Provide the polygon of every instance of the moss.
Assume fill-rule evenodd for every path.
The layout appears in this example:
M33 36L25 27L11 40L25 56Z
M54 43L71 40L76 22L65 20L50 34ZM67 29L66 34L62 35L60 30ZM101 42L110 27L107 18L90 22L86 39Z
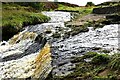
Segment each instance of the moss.
M82 25L84 26L74 25L67 25L67 27L71 28L71 31L67 33L69 34L70 32L70 35L74 36L75 35L79 34L81 32L86 32L90 30L86 27L88 26Z
M91 26L95 28L93 29L100 28L101 28L105 26L107 24L103 23L107 20L105 19L100 19L96 21L86 21L88 22L84 25L91 27Z
M57 77L57 79L52 78L54 79L52 80L119 80L120 78L118 76L120 75L119 71L120 73L119 68L120 70L119 66L120 68L119 64L120 65L119 61L120 63L120 54L116 54L111 56L106 54L99 54L96 52L89 52L84 55L80 57L73 58L71 59L75 59L71 62L74 63L75 63L76 67L75 67L73 72L70 74L66 76L62 77ZM92 61L90 62L86 62L83 60L87 58L92 58Z
M77 63L83 61L84 61L83 57L77 57L73 58L74 59L70 62L73 63Z
M105 50L101 50L101 52L108 53L110 53L110 50L103 49Z
M91 58L99 54L96 53L98 52L88 52L82 57L85 58Z
M110 60L108 55L104 54L100 54L95 56L94 56L91 62L93 64L99 65L102 64L107 64L109 61Z

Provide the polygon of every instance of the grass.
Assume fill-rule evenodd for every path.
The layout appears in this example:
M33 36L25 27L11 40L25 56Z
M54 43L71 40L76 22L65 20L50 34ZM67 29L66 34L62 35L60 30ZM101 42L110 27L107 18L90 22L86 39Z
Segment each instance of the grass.
M66 76L64 76L60 78L59 79L59 76L57 80L105 80L103 79L108 80L119 80L120 78L118 77L120 74L120 54L109 55L107 54L102 54L95 52L87 52L86 54L80 57L74 58L74 61L73 59L72 63L76 63L76 66L73 72L70 74ZM88 58L91 58L91 61L89 62L87 62L84 60ZM50 79L53 80L55 79Z
M91 13L94 7L71 7L65 6L61 4L59 4L59 6L57 10L60 10L71 11L80 13L80 17L82 17L83 16Z
M50 20L50 18L46 16L39 12L40 13L33 11L35 10L30 7L24 7L14 4L15 5L11 4L13 5L4 4L3 6L2 13L2 23L3 35L3 39L7 40L8 39L18 32L25 26L38 24L46 22L49 20Z

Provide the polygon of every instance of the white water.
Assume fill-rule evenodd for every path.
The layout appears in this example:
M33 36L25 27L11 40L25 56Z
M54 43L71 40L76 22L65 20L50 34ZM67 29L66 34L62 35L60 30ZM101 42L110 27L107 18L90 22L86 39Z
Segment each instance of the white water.
M52 45L60 45L64 44L64 47L62 48L72 50L73 46L74 48L77 47L75 48L80 47L99 47L109 49L114 49L112 48L117 49L118 47L118 29L119 25L115 24L117 25L107 25L102 28L99 28L95 30L93 30L91 26L89 29L91 29L87 32L83 33L81 33L73 37L71 37L62 42L56 42Z
M47 15L52 18L51 19L49 23L45 23L36 25L34 26L30 26L26 27L24 31L20 32L17 39L16 39L12 41L16 43L14 44L10 44L8 43L12 40L10 39L8 42L4 41L0 43L0 80L3 78L26 78L30 76L35 73L34 72L35 68L34 67L35 65L33 64L37 55L38 55L40 50L37 50L40 48L40 44L35 43L35 39L38 34L42 33L47 29L51 29L53 32L54 33L56 27L63 27L63 28L65 27L64 24L65 21L69 21L71 17L70 18L70 13L66 12L43 12L43 14ZM6 61L2 60L6 57L9 57L10 56L14 56L12 60L8 60ZM24 55L25 53L29 54L22 57L14 58L17 57L20 53L20 55L22 54ZM27 32L35 32L30 34L29 33L25 34L23 34ZM34 38L29 38L31 36ZM27 37L24 39L22 38ZM34 34L36 35L33 35Z
M92 51L92 48L98 47L99 48L110 50L112 52L109 54L117 53L118 51L117 49L119 48L118 43L119 41L118 36L119 32L118 34L118 29L120 26L120 25L115 24L117 25L107 25L102 28L99 28L95 30L94 31L92 27L89 27L89 31L84 33L79 33L79 34L64 40L65 41L57 41L52 44L53 48L54 47L53 49L55 49L54 52L54 58L55 56L53 63L53 64L56 68L53 70L53 74L57 76L57 75L62 76L69 74L72 71L69 69L74 68L75 65L70 62L72 58L70 57L77 57L85 53L85 52ZM59 67L57 66L61 64L65 64Z
M0 60L1 58L0 67L0 79L3 78L15 78L13 77L21 78L25 78L31 76L32 73L33 75L34 68L31 68L35 65L31 66L31 62L34 62L35 59L38 53L38 52L29 53L31 54L21 57L23 58L8 61L4 62L2 62L2 59L5 57L16 54L23 54L27 48L28 50L30 46L34 44L34 38L32 39L28 39L22 40L21 38L23 33L27 32L27 31L36 33L36 35L42 33L43 33L47 30L45 29L51 29L52 31L52 33L57 32L56 28L58 28L59 27L64 29L64 32L68 30L70 30L64 26L64 22L68 21L72 18L71 17L69 12L44 12L42 13L48 16L52 18L51 19L48 23L39 24L34 26L28 26L25 30L21 32L21 36L20 34L19 37L20 42L17 43L12 45L7 42L4 42L0 43L0 44L5 43L7 44L5 45L0 45ZM57 55L58 58L53 60L55 60L55 65L58 65L59 63L66 62L66 64L57 68L53 70L53 74L55 71L55 75L62 75L69 74L71 71L68 70L75 66L73 65L69 62L70 57L74 56L73 52L74 53L82 54L81 53L81 51L89 51L89 48L95 47L99 47L109 49L113 50L111 51L117 50L118 46L118 25L108 25L101 28L94 30L91 29L93 28L88 28L90 29L89 32L81 33L77 35L64 40L63 41L59 40L56 41L52 43L52 44L54 51L53 55ZM35 46L33 46L32 50L34 50ZM28 70L28 73L25 73L26 70ZM60 68L61 70L61 71L59 70ZM63 71L64 73L64 74L62 73ZM64 46L62 47L59 46ZM59 47L57 48L54 47ZM38 48L38 45L37 46Z

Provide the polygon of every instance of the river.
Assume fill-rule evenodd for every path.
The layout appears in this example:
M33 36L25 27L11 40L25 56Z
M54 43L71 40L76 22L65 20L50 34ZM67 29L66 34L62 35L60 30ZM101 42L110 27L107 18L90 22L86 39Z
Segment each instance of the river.
M41 12L45 15L49 16L51 19L48 23L38 24L34 26L28 26L23 29L20 33L16 35L12 38L7 41L8 42L4 41L0 43L0 79L5 78L25 78L29 77L33 74L35 70L34 65L31 64L31 62L35 62L34 61L41 50L46 43L46 39L51 45L52 61L52 63L48 61L50 67L50 63L52 65L53 69L52 71L53 75L57 76L57 75L61 76L66 75L72 72L72 68L76 67L75 66L75 65L71 63L72 57L75 57L80 56L89 51L98 51L96 50L92 49L97 47L100 48L111 50L111 54L117 52L119 47L118 44L118 31L119 25L117 24L111 25L107 25L102 28L95 29L95 30L91 27L89 27L89 31L88 32L80 33L79 34L72 37L70 36L69 38L65 39L62 38L56 39L51 38L52 34L56 33L55 32L59 33L63 36L65 32L71 30L67 27L65 27L64 22L70 21L72 16L71 15L69 12L63 12L57 11L55 12ZM51 33L49 34L45 34L46 30L51 30ZM59 31L59 29L62 29L62 31L60 32ZM42 34L42 39L41 37ZM25 71L27 70L28 72Z

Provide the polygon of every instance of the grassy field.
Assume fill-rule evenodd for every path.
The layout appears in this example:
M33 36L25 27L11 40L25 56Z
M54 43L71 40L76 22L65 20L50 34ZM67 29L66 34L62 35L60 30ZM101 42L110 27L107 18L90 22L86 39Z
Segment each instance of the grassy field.
M33 25L43 23L48 21L49 19L50 21L50 18L44 15L39 12L38 12L34 9L31 7L19 6L21 5L14 4L10 5L12 4L3 4L2 11L2 23L3 35L3 39L6 40L11 37L18 32L19 32L19 30L25 26L29 25Z

